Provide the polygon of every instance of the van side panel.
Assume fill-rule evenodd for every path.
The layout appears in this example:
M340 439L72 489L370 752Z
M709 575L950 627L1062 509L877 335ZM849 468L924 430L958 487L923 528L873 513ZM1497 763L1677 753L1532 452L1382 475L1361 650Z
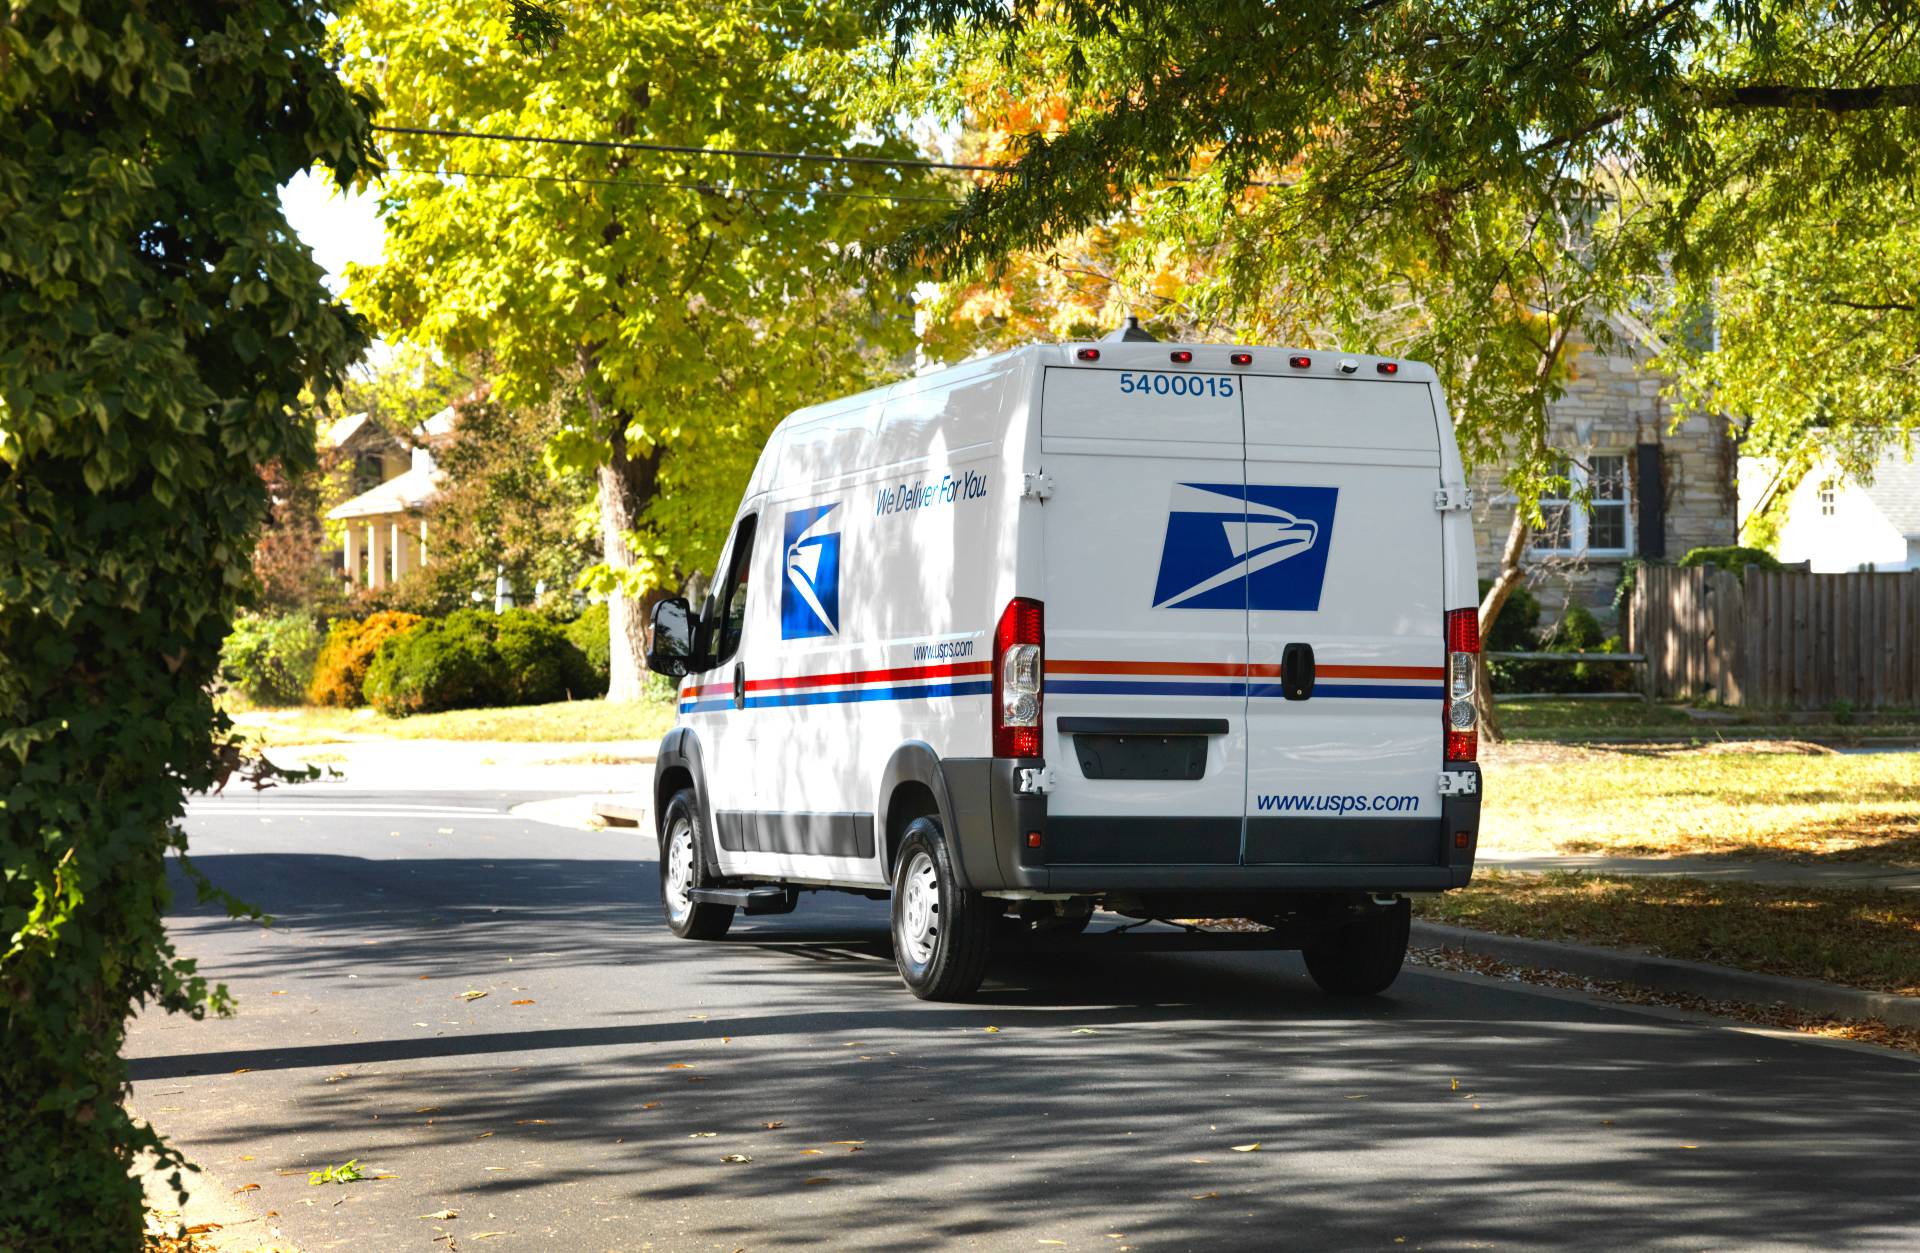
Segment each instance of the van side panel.
M889 757L901 743L924 741L942 756L987 754L992 622L988 609L998 580L991 554L1012 538L1010 515L1019 493L1018 477L1003 466L1010 400L1018 401L1018 363L1004 358L797 414L783 427L778 459L767 468L762 524L772 558L754 586L762 608L748 647L747 708L732 715L750 720L759 746L753 815L721 819L719 826L753 833L722 854L726 873L875 886L885 882L881 785Z

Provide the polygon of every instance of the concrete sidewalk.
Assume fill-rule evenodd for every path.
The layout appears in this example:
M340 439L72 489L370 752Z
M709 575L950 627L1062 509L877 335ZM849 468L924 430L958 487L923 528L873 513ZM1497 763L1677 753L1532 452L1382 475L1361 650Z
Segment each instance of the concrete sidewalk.
M1602 874L1680 877L1774 885L1920 892L1920 867L1865 861L1794 862L1732 857L1690 856L1665 858L1592 855L1558 855L1481 853L1476 868L1521 872L1575 871Z
M385 739L277 747L266 750L267 759L286 768L312 764L339 775L299 786L320 789L335 784L361 789L417 791L523 791L606 793L645 790L651 778L658 741L638 740L553 742L422 740ZM229 790L245 788L237 782Z

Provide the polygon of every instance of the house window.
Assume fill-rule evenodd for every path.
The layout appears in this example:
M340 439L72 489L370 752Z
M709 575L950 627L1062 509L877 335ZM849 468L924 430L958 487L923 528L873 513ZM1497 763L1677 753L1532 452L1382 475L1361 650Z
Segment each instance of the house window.
M1540 504L1543 523L1532 544L1535 552L1544 555L1625 556L1633 551L1630 480L1627 455L1609 453L1590 456L1583 462L1570 459L1562 463L1561 473L1572 485L1567 495L1543 497Z
M1836 484L1832 479L1820 483L1818 490L1818 497L1821 516L1831 516L1835 514Z

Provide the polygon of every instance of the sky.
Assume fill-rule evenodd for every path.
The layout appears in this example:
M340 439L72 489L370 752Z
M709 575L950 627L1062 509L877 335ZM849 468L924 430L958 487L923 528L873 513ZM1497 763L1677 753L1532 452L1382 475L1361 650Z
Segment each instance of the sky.
M368 193L339 193L331 179L307 172L297 175L281 189L281 204L287 220L313 251L316 261L328 271L330 285L336 293L341 289L344 266L350 261L368 263L380 261L384 247L384 230L375 213L375 197Z

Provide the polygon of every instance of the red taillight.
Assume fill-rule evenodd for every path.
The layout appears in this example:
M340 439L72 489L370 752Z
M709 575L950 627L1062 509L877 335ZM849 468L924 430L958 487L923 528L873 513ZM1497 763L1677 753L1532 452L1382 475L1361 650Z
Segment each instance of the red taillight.
M1376 370L1379 374L1391 376L1397 374L1399 367L1396 362L1380 362L1376 364Z
M1311 357L1306 355L1294 355L1289 357L1289 363L1292 368L1301 369L1309 368L1311 365Z
M1229 360L1233 365L1240 366L1250 365L1253 359L1251 353L1241 352L1235 352L1230 354Z
M1445 746L1444 757L1447 762L1477 760L1477 716L1474 700L1480 644L1476 608L1448 610L1445 616L1446 674L1447 686L1444 703Z
M995 630L993 662L993 756L1030 759L1041 755L1042 686L1044 625L1042 602L1017 596L1007 603Z
M1180 364L1186 364L1191 362L1193 358L1193 353L1189 350L1175 350L1170 353L1170 358L1173 363Z
M1089 362L1097 362L1101 355L1100 350L1096 348L1082 348L1077 350L1076 355L1079 360Z

